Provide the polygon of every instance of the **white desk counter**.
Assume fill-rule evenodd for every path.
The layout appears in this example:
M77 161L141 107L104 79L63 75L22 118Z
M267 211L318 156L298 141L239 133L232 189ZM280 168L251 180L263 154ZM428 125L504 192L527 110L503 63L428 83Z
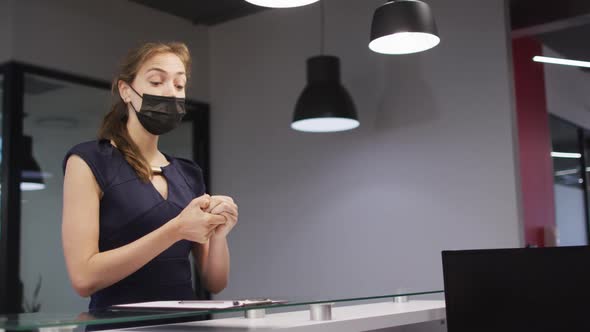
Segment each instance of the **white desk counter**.
M316 331L329 332L363 331L387 328L445 319L445 304L443 300L412 300L404 303L385 302L336 307L332 308L332 320L326 321L311 321L309 309L282 313L268 314L263 318L248 319L243 317L218 319L188 323L155 326L127 329L141 332L160 331L188 332L193 331L232 331L273 330L277 329L291 332L300 331L312 332Z

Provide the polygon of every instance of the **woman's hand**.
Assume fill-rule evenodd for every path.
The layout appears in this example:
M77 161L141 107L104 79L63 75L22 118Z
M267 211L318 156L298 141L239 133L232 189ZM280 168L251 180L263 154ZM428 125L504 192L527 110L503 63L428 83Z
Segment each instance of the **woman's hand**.
M225 218L226 222L225 224L219 225L214 229L214 233L212 236L216 238L223 238L227 236L229 232L233 229L237 223L238 219L238 207L232 198L228 196L219 195L210 196L210 203L208 207L205 211L212 214L222 216Z
M224 215L220 215L207 212L212 201L212 197L206 194L192 200L178 216L174 220L177 227L178 235L183 239L203 244L208 242L209 239L215 232L216 227L226 224L226 218Z

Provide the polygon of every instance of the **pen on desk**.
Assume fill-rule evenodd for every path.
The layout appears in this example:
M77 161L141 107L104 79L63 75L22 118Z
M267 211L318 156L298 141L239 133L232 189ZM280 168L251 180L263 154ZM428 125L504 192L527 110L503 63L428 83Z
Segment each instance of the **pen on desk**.
M207 302L196 300L182 300L177 303L182 304L193 304L197 303L208 304L222 304L228 302L232 302L233 305L238 305L241 303L238 301L205 301Z

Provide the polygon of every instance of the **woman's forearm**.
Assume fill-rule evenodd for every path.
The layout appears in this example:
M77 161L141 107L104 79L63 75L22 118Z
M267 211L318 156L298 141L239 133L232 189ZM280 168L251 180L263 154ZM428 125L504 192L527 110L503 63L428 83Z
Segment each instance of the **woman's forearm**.
M203 278L208 290L213 293L220 293L227 285L229 277L230 263L230 257L228 245L226 237L217 238L213 236L209 242L208 256L203 270Z
M94 254L87 260L82 272L75 276L76 280L72 280L75 288L81 296L88 296L99 290L107 287L121 280L135 272L175 243L180 240L174 219L154 231L133 242L121 247L107 251Z

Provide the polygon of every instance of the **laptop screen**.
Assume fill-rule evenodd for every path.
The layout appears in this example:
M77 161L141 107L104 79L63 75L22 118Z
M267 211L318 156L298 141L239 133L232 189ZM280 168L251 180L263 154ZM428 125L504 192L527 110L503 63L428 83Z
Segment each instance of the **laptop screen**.
M443 251L442 255L448 332L503 331L590 331L590 246L570 247L502 249Z

